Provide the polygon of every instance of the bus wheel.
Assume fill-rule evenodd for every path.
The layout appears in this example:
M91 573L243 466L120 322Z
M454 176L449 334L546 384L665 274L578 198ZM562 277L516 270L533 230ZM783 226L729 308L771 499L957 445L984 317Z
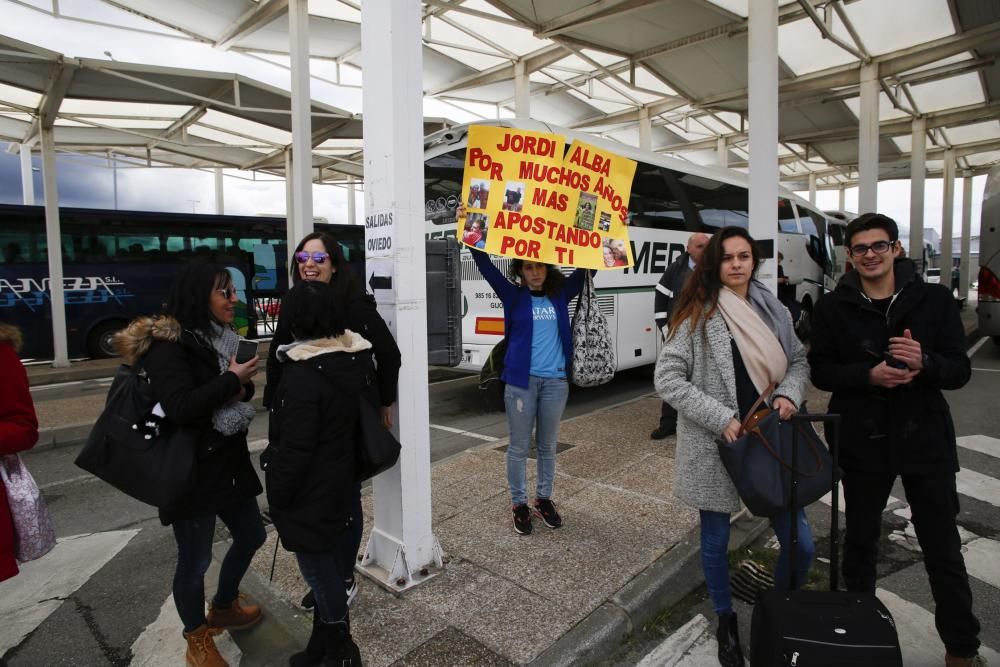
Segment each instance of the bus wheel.
M804 304L802 308L798 319L794 324L794 329L796 334L801 341L805 342L809 340L811 332L811 308L811 304Z
M93 358L105 358L117 356L117 352L114 346L114 338L117 333L125 327L127 323L123 321L108 321L97 325L89 334L87 342L87 346L88 354Z

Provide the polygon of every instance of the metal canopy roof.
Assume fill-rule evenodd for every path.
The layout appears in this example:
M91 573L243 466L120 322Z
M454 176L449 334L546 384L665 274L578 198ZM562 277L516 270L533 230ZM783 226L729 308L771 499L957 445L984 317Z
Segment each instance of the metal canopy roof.
M747 0L424 0L424 107L448 119L425 122L428 132L448 124L513 116L515 71L522 66L531 80L531 115L534 119L593 132L622 143L637 145L641 115L652 118L652 148L703 164L715 163L719 137L726 139L730 167L747 166ZM943 149L954 148L961 170L978 174L1000 160L1000 2L989 0L906 0L904 12L898 0L780 0L779 18L781 175L786 186L801 189L814 173L820 188L852 184L856 176L860 65L877 63L881 86L881 178L907 177L912 117L924 116L928 130L928 173L940 174ZM282 171L290 121L288 95L280 89L237 75L61 57L52 52L3 38L0 47L0 129L0 137L18 142L30 137L32 120L43 113L58 113L56 142L66 149L105 150L187 166L219 165ZM79 0L75 13L49 9L49 0L0 0L63 21L116 26L138 34L169 35L288 67L288 0ZM314 98L323 99L316 83L356 91L361 83L360 0L313 0L309 8ZM336 104L314 103L314 164L325 178L336 172L360 176L360 96ZM164 105L144 114L126 109L108 113L106 106L77 109L75 103L96 99Z

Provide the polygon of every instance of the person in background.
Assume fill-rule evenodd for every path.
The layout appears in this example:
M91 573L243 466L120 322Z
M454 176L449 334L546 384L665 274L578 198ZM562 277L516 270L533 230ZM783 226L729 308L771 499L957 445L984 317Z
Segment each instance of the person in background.
M0 322L0 379L0 433L0 455L11 455L31 449L38 441L38 424L25 369L18 356L22 340L20 332L15 326ZM6 493L0 480L0 582L13 577L19 572L15 556L15 535Z
M778 257L777 296L780 302L788 308L794 322L798 323L802 311L801 306L796 299L796 289L787 276L784 270L783 264L784 256L779 250Z
M241 364L235 361L239 337L231 328L237 296L229 272L220 266L199 261L182 266L175 278L162 317L139 317L115 337L116 349L133 368L145 370L152 392L168 421L198 431L196 472L190 496L182 506L159 512L162 524L172 526L178 553L172 593L187 642L186 660L189 667L219 667L227 665L215 646L213 636L223 630L248 629L262 618L261 607L245 602L238 589L255 552L264 544L266 534L256 498L263 490L250 458L246 435L256 410L248 403L253 396L258 357ZM217 589L206 617L204 577L211 563L217 517L225 523L233 539L220 567Z
M326 232L313 232L302 238L294 252L290 276L293 286L305 281L317 281L330 284L333 288L344 317L346 328L362 336L371 343L375 364L372 374L384 425L392 429L393 406L396 401L401 355L394 338L377 310L374 298L367 294L355 278L340 245L332 235ZM360 484L354 483L350 530L351 540L339 540L348 606L355 600L358 589L354 572L363 532L363 517ZM284 367L276 353L270 353L266 365L267 383L265 387L263 403L266 408L274 408L273 395L279 385ZM271 346L275 352L282 346L293 342L294 338L282 311L279 316ZM315 607L315 598L311 590L300 603L307 610Z
M666 269L658 282L654 296L654 318L657 328L665 340L669 330L668 326L672 308L693 270L702 257L705 248L711 237L704 233L694 233L688 239L685 253L681 253ZM661 440L675 434L677 427L677 411L668 403L664 401L661 405L661 411L659 425L649 436L654 440Z
M323 663L345 667L361 665L360 653L351 636L346 588L353 575L353 562L348 563L341 554L357 547L352 532L356 500L355 445L359 427L359 400L366 400L371 362L371 343L346 328L339 295L329 282L305 280L296 284L284 297L283 315L295 341L278 347L276 354L284 361L280 384L275 391L269 426L269 445L260 459L265 474L269 506L282 545L295 554L302 574L314 597L313 630L305 650L290 657L290 667L306 667Z
M959 469L955 428L943 391L962 388L971 378L971 363L965 349L965 333L955 301L944 285L923 283L912 259L896 259L899 248L897 223L886 215L867 213L848 223L845 236L855 269L841 278L835 290L822 296L816 305L809 358L814 386L832 393L829 410L842 415L840 465L843 471L846 524L842 570L848 591L875 592L877 576L878 546L882 533L882 514L897 477L901 478L935 602L935 625L946 650L946 667L968 667L987 664L978 653L980 624L972 610L972 594L956 522L960 508L955 476Z
M714 234L672 312L669 334L657 361L654 383L661 397L679 411L674 488L674 495L699 512L702 565L709 594L717 617L718 660L723 667L741 667L744 663L729 581L728 552L731 513L741 510L739 495L719 456L716 440L736 441L742 421L762 395L782 419L789 420L802 400L809 372L805 350L794 333L790 315L773 294L754 277L761 259L756 244L745 229L729 226ZM789 580L789 552L791 537L791 511L770 518L781 547L774 575L776 588L787 587ZM798 510L795 519L798 523L798 550L796 556L796 581L805 582L814 552L811 531L803 508Z
M515 533L526 535L533 531L532 514L537 515L547 527L555 529L562 525L562 519L552 500L558 430L568 395L568 365L572 360L572 338L567 304L581 292L587 270L577 269L567 278L553 265L519 259L512 259L507 278L493 264L487 253L472 249L471 254L480 272L503 303L507 347L501 379L506 383L504 396L510 439L506 456L508 481L512 503L512 520ZM537 475L535 500L532 508L527 505L526 462L533 432L537 451ZM459 222L465 217L464 208L457 211Z

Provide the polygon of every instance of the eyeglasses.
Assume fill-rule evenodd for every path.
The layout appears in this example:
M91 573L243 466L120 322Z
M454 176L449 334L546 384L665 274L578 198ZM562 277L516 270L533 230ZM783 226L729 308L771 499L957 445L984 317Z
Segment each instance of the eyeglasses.
M884 254L890 250L895 244L894 242L884 241L877 241L869 245L863 244L854 245L849 248L851 255L858 257L862 257L867 254L870 249L879 255Z
M323 264L331 256L325 252L311 252L302 251L295 253L295 258L298 263L301 264L307 263L310 259L317 264Z
M232 286L225 288L221 288L213 290L220 293L224 296L226 300L231 300L233 296L237 295L237 289Z

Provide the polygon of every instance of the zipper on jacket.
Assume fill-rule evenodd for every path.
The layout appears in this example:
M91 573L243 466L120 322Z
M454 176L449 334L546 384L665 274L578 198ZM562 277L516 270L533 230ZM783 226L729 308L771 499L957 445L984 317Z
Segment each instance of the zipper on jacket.
M901 289L893 294L884 316L887 326L889 325L889 317L891 309L899 295L901 294L902 290ZM859 291L867 302L874 308L873 300L865 293L863 289L859 288Z

